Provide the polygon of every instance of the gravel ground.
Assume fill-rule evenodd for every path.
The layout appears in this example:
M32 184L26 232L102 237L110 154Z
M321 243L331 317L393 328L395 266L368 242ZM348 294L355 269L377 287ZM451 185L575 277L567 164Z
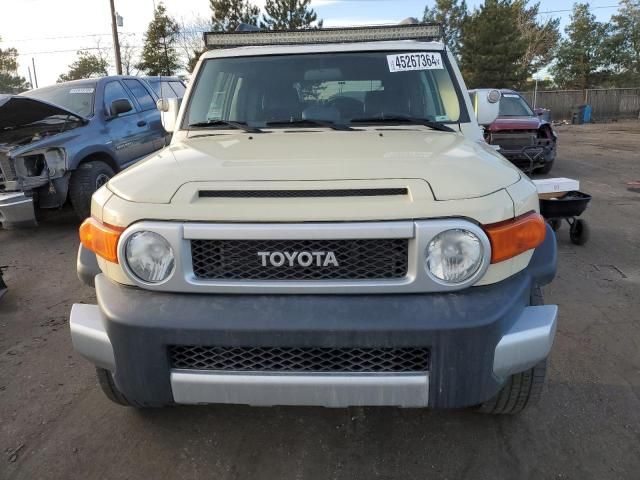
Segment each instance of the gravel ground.
M595 197L585 215L593 232L589 244L580 247L570 244L566 225L559 231L559 273L554 283L546 289L547 302L560 305L559 329L551 357L548 389L539 406L517 417L488 417L464 411L446 412L384 408L323 409L319 408L255 408L240 406L179 407L140 412L111 404L96 387L93 368L73 352L68 331L68 315L73 302L95 302L94 290L81 285L74 274L78 224L68 210L46 216L38 229L23 231L0 231L0 265L7 266L5 278L11 289L0 302L0 453L0 478L25 479L54 478L162 479L189 478L246 479L304 479L545 478L581 479L640 478L640 190L627 189L627 181L640 180L640 122L623 122L604 125L559 126L559 153L553 175L580 178L583 190Z

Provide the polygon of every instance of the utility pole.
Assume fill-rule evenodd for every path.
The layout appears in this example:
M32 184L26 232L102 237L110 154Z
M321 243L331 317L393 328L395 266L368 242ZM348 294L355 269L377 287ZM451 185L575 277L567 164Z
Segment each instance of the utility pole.
M35 88L38 88L38 83L36 69L35 65L35 61L33 57L32 58L33 73L35 84Z
M118 75L122 75L122 69L119 40L118 37L117 22L115 9L114 0L109 0L110 4L112 24L112 32L114 47L115 60L116 68L116 72Z
M33 89L35 88L32 77L31 71L31 67L28 66L28 71L30 86L31 89Z

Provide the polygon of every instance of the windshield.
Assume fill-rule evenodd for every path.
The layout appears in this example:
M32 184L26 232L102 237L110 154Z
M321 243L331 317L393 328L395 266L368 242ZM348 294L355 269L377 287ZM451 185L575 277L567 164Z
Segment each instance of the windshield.
M206 60L200 72L185 116L187 125L199 125L218 122L221 128L226 128L218 121L232 121L254 127L277 126L306 121L305 128L313 128L312 120L345 125L352 123L363 125L369 119L382 119L396 117L419 118L435 122L450 123L460 120L462 103L440 52L413 51L408 53L398 52L372 52L338 53L223 58Z
M23 95L51 103L84 117L90 117L93 113L93 108L95 89L95 82L88 82L86 83L78 83L48 87L27 92Z
M499 106L499 116L533 116L534 114L524 99L516 94L504 93L501 98Z

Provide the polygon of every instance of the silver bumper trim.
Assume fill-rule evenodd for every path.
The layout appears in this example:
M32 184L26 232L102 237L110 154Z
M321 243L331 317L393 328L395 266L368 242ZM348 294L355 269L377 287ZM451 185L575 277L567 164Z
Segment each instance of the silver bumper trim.
M36 220L32 197L28 197L22 192L11 192L9 193L0 193L0 223L2 223L4 228L9 228L23 226L36 226Z
M505 378L513 374L527 370L548 356L553 343L556 330L558 309L556 305L527 306L512 327L502 338L496 347L494 358L494 374L501 378Z
M356 406L381 406L426 407L428 403L429 377L426 373L412 374L253 374L171 370L171 385L175 402L181 404L202 404L211 403L234 404L246 404L254 406L293 405L304 406L343 407Z
M81 355L97 366L107 369L111 371L115 371L115 360L112 346L103 324L99 308L97 305L75 304L72 307L70 319L70 326L72 342L74 349Z

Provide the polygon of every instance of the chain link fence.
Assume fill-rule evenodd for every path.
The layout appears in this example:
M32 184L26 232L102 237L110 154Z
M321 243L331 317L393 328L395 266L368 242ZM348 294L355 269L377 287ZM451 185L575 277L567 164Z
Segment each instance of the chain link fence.
M553 120L566 120L571 121L574 113L580 105L588 104L592 106L592 118L596 121L627 118L640 118L640 88L616 88L610 89L566 90L537 91L534 102L534 91L521 92L522 96L533 106L549 109Z

